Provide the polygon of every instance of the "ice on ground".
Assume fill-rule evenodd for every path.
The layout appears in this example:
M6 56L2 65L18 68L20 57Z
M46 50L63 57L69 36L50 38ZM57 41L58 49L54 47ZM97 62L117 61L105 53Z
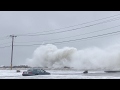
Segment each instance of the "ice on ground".
M52 74L50 75L43 75L29 76L22 76L22 72L26 70L21 70L21 72L16 72L16 70L0 70L0 79L120 79L120 73L106 73L103 71L89 71L89 73L87 74L83 74L83 71L78 71L70 70L66 71L68 70L46 70Z

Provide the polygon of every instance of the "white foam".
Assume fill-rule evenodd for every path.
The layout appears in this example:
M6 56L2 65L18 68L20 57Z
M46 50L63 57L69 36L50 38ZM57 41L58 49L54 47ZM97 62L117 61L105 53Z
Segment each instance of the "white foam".
M42 45L35 50L33 54L33 58L31 59L27 59L26 62L28 65L38 67L52 67L57 68L66 66L71 67L78 69L116 69L120 68L120 46L119 44L110 46L105 48L100 48L94 47L88 48L81 50L77 50L76 48L70 47L65 47L61 49L58 49L55 45L49 44L45 45Z

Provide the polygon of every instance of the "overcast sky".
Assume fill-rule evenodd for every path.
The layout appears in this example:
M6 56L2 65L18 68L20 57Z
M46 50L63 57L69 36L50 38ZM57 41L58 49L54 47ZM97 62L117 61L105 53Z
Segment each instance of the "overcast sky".
M32 33L41 34L42 32L46 33L63 31L72 30L70 29L78 28L97 23L101 22L115 18L119 17L120 17L120 15L102 20L82 25L78 25L79 24L95 20L111 16L115 15L120 14L120 12L118 11L0 11L0 47L8 46L11 45L11 39L9 36L8 40L6 36L8 36L12 34L16 35L23 34L28 35L28 33ZM97 25L85 28L75 30L61 33L50 34L46 35L32 36L18 36L15 38L14 45L23 45L40 44L58 42L67 41L73 39L77 39L89 37L101 34L108 33L120 30L120 27L115 28L99 32L87 34L85 35L79 35L82 34L94 31L112 27L116 26L120 24L120 22L119 18L116 20L110 22ZM116 34L118 35L107 36L109 37L96 38L71 42L56 44L55 44L58 48L62 48L67 46L70 47L74 47L78 49L82 49L92 47L106 47L113 44L118 43L120 43L119 37L120 39L120 34ZM14 46L14 52L13 65L15 65L24 64L24 63L27 58L31 58L34 51L39 45L35 46ZM10 65L11 53L11 47L8 47L4 48L0 48L0 65ZM62 29L58 29L61 28L67 27L75 25L76 25L78 26ZM45 41L47 40L51 40L53 41ZM70 37L68 38L64 38L65 37ZM53 39L58 39L56 40L52 40ZM63 38L63 39L59 39L59 38ZM48 32L43 32L46 31ZM3 44L6 43L8 44Z

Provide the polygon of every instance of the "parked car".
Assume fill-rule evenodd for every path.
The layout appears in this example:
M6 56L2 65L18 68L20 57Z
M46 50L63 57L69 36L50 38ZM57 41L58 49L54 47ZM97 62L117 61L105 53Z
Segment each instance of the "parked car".
M16 70L16 72L20 72L20 70Z
M110 73L115 73L120 72L120 71L105 71L103 72Z
M86 71L82 72L85 74L88 73L87 69Z
M45 70L37 68L32 68L28 69L28 70L23 72L22 75L23 76L27 76L40 75L50 75L50 73L45 71Z

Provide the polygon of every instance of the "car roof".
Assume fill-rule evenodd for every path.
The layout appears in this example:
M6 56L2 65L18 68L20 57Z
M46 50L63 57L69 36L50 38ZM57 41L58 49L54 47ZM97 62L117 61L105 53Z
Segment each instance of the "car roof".
M42 70L44 69L39 68L31 68L27 70L39 70L37 69Z

